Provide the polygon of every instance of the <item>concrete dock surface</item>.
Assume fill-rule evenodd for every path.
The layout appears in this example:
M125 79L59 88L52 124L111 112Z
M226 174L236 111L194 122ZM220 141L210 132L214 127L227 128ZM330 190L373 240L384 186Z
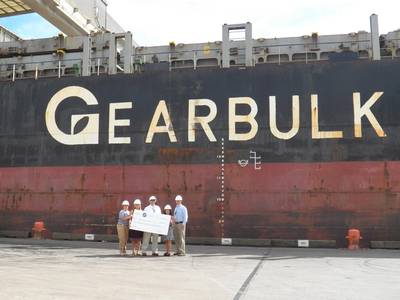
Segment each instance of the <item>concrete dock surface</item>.
M359 300L380 299L389 300L400 299L400 250L373 250L365 249L354 251L338 249L261 248L218 246L188 246L188 254L183 257L119 257L116 243L59 241L47 240L40 241L28 239L0 239L0 299L94 299L98 300L111 299L269 299L277 300L296 299L344 299Z

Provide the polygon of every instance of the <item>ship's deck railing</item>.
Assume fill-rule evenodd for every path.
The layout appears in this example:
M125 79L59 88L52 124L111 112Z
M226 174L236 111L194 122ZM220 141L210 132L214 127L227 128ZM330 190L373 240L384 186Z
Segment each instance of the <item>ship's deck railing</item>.
M253 47L253 65L263 64L310 63L331 60L346 60L371 59L371 51L369 46L370 40L358 40L360 41L327 42L315 44L311 43L282 44ZM167 70L209 68L222 68L222 50L217 48L196 49L173 51L145 51L136 53L130 57L132 73L156 70ZM0 59L0 81L13 81L21 79L35 79L51 77L61 78L71 76L82 76L83 58L58 58L43 60L32 55L31 62L14 62L20 59L8 58ZM89 74L96 75L109 74L110 67L109 62L109 57L91 57L89 65ZM385 47L381 48L381 59L400 59L400 39L390 39ZM244 48L230 48L230 67L244 67ZM121 56L117 60L117 73L124 73L123 68L125 57ZM281 51L288 48L293 49L290 53ZM339 42L340 48L336 47ZM1 63L5 61L9 63Z
M45 60L38 62L17 63L11 64L0 64L0 81L13 81L21 79L57 78L68 77L75 77L82 76L83 60L81 59L60 59L58 60ZM91 75L97 75L108 74L108 57L99 57L91 59L90 72ZM121 66L117 66L117 69L121 70Z
M337 54L336 59L340 59L337 55L348 55L348 60L351 53L355 59L371 59L371 50L369 46L370 40L360 40L358 41L328 42L318 43L317 47L312 43L297 43L262 46L253 47L253 65L265 63L272 63L276 64L301 62L306 64L310 62L331 60L330 56ZM198 49L174 51L162 51L138 53L133 55L132 60L137 66L155 63L168 63L170 70L186 68L213 67L222 67L222 50L218 48L206 49ZM231 48L230 66L244 66L244 54L245 48ZM394 59L400 57L400 39L390 41L393 43L398 42L399 46L387 47L381 48L381 54L383 59L389 58ZM287 49L290 48L294 50L290 52L281 51ZM340 46L339 50L337 47L338 43ZM323 49L318 47L324 45ZM203 62L209 62L208 64Z
M0 64L0 80L6 81L9 80L14 81L20 79L33 79L55 77L62 78L60 77L75 76L81 76L82 60L80 59L64 59L62 60L45 60L38 62L17 63L11 64Z

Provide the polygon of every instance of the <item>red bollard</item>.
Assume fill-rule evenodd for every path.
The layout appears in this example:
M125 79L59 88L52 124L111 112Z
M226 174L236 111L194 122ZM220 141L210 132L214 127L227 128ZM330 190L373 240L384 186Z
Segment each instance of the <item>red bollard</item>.
M348 239L348 249L351 250L355 250L359 249L359 245L360 239L362 239L360 232L360 230L356 229L349 229L348 232L348 236L347 234L346 239Z
M43 232L47 230L44 227L44 222L42 221L36 221L32 229L33 235L33 239L37 239L39 240L43 239Z

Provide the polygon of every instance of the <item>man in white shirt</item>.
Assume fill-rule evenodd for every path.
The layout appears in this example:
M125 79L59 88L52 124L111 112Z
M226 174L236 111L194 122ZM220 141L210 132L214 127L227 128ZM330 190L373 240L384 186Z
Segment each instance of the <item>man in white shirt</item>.
M143 237L142 254L143 256L147 256L146 250L147 250L149 244L150 238L152 241L152 246L151 244L152 254L154 256L158 256L158 239L159 235L154 233L144 232ZM149 198L149 202L150 204L143 210L148 214L160 214L161 216L161 211L160 207L156 204L157 198L154 196L150 196Z

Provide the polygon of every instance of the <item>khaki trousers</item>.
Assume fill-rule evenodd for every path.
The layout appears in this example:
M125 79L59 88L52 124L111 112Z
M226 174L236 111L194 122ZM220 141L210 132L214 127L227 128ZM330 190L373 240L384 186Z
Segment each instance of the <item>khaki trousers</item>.
M152 253L157 253L158 251L158 239L159 235L154 233L144 232L143 237L142 248L142 250L144 253L147 249L151 238L151 247Z
M128 237L129 229L127 225L125 225L117 224L117 230L119 242L119 249L121 253L126 253L126 248Z
M174 232L174 237L177 250L176 252L179 254L185 254L185 233L186 225L184 224L174 224L173 230Z

